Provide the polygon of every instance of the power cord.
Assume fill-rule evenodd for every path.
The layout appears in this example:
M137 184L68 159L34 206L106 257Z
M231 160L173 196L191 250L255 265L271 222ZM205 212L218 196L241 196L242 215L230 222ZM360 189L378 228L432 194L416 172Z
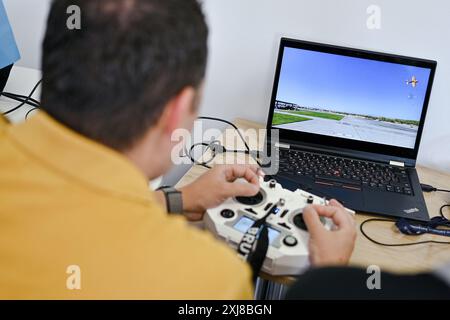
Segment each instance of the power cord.
M31 106L35 108L39 108L40 106L40 102L32 98L33 95L39 86L42 82L41 78L36 84L28 96L19 95L6 92L2 92L1 95L2 95L13 100L20 102L20 104L13 108L3 113L3 115L7 115L16 111L22 107L26 104Z
M442 218L449 220L444 214L443 210L446 208L450 208L450 204L445 205L441 206L440 210L440 214Z
M25 120L28 120L29 115L34 111L36 110L40 110L38 109L40 108L36 107L31 109L26 113L25 118Z
M201 166L210 169L212 168L209 165L215 158L218 154L229 153L241 153L251 155L258 165L262 168L262 166L258 159L260 152L258 151L252 151L243 136L238 127L231 122L223 119L212 117L199 117L198 120L205 120L221 122L233 127L236 132L245 146L245 150L230 150L223 146L220 141L216 140L208 143L204 142L193 144L188 152L188 156L193 164ZM212 157L206 161L200 162L194 158L193 151L200 146L206 147L205 152L209 150L212 152Z
M223 119L212 117L207 117L203 116L198 118L200 120L207 120L221 122L226 124L234 128L242 141L244 143L246 150L250 152L250 148L237 126L231 122L228 121Z
M397 221L390 219L382 219L375 218L369 219L364 221L360 226L360 230L364 237L373 243L381 246L394 247L399 247L412 246L431 243L434 244L450 244L450 242L430 240L410 243L399 243L395 244L383 243L376 240L372 238L368 235L364 229L365 225L372 222L386 222L397 223ZM432 186L424 184L421 184L422 190L425 192L450 192L449 190L439 189L435 188ZM444 213L444 209L450 207L450 204L441 206L439 212L441 217L446 221L446 225L450 224L450 220L446 217Z
M422 187L423 192L429 193L430 192L449 192L450 194L450 190L440 189L438 189L430 185L425 184L421 184L421 189Z
M19 101L17 102L22 102L26 101L27 96L20 95L7 92L4 92L0 94L1 95L12 100ZM26 102L26 104L36 107L39 107L40 103L40 102L32 98L29 98L29 101Z
M450 244L450 242L440 241L430 240L417 242L407 243L398 243L394 244L388 243L383 243L376 240L372 238L368 235L364 229L364 226L369 223L374 222L387 222L396 223L397 221L389 219L384 219L372 218L374 219L369 219L364 221L360 226L360 230L364 237L366 238L373 243L374 243L381 246L394 247L398 247L413 246L417 245L430 243L437 244ZM445 206L444 206L440 209L442 210Z

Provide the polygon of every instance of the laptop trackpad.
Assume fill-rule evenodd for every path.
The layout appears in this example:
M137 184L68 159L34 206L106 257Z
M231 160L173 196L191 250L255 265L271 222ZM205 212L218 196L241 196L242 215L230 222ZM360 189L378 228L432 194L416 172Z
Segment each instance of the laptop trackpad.
M335 199L342 203L345 206L351 209L358 209L364 207L364 197L363 192L354 190L346 189L339 187L332 187L320 186L318 187L313 187L313 189L317 189L318 191L323 193L329 198ZM311 193L315 193L312 190Z
M360 209L364 207L364 196L363 192L355 190L347 189L340 187L322 185L315 183L310 183L303 181L295 181L287 178L276 176L278 182L286 189L293 191L300 189L318 196L321 197L325 197L328 199L336 199L348 208L353 209L357 208Z

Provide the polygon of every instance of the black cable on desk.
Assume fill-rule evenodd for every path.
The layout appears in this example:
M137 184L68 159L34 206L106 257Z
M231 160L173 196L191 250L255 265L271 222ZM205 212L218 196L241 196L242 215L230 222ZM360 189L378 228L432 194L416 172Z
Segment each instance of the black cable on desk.
M30 102L32 98L31 98L39 86L42 82L42 78L41 80L39 80L30 93L19 105L3 113L3 115L7 115L13 112L14 112L22 107L26 104L31 104Z
M204 120L208 120L221 122L227 124L231 126L235 129L243 143L244 143L246 149L250 152L250 148L245 140L237 126L231 122L228 121L223 119L211 117L200 117L197 119Z
M450 190L443 189L439 189L427 184L421 184L422 191L427 193L434 192L449 192L450 194Z
M445 208L450 208L450 204L445 205L441 206L440 210L440 214L443 218L448 219L444 214L444 212L443 212Z
M406 243L390 244L380 242L372 238L366 233L364 229L364 225L365 225L372 222L389 222L396 223L396 221L394 220L388 219L384 219L372 218L374 219L369 219L361 223L360 228L360 230L364 237L368 239L370 241L378 245L390 247L400 247L411 246L430 243L433 244L450 244L450 242L430 240L410 243ZM442 205L440 209L440 213L441 217L448 220L444 213L444 209L450 207L450 204L446 205Z
M193 164L201 166L205 168L209 169L213 168L208 164L214 160L215 154L210 160L206 161L200 162L195 159L192 153L197 146L205 146L207 147L206 151L209 147L210 149L210 144L208 144L203 142L201 143L197 143L191 146L190 151L189 149L188 155L190 159Z
M26 119L27 121L29 116L33 111L38 110L40 109L36 107L31 109L26 113L25 117L25 121Z
M376 240L372 238L366 233L364 229L364 225L365 225L372 222L390 222L394 223L397 221L389 219L384 219L372 218L374 219L369 219L362 222L360 226L360 230L364 237L366 238L373 243L374 243L381 246L392 247L401 247L412 246L416 245L432 243L433 244L450 244L450 242L440 241L430 240L417 242L407 243L396 243L392 244L388 243L383 243Z
M11 93L7 92L2 92L0 95L5 97L19 102L23 102L27 100L27 97L27 96L16 94ZM35 107L39 107L40 106L40 102L32 98L28 98L28 101L25 103L27 104Z
M211 169L211 168L208 164L213 161L216 154L221 153L231 152L236 153L245 153L251 155L252 152L248 144L241 133L238 127L233 123L223 119L212 117L199 117L198 120L207 120L221 122L226 124L234 128L237 133L244 144L246 150L227 150L224 146L220 145L220 141L214 141L210 143L205 143L205 142L194 144L189 151L188 155L192 163L202 166L206 168ZM201 146L205 146L213 152L213 157L208 161L203 162L199 162L195 160L192 154L194 148L201 145ZM259 167L263 167L262 166L258 159L254 158ZM216 152L216 148L220 148L220 152Z

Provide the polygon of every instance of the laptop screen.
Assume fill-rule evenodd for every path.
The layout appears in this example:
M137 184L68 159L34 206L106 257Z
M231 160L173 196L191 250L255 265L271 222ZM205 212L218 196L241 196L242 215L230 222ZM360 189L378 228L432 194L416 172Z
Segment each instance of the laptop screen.
M295 48L285 47L283 51L278 85L276 89L272 125L275 128L351 140L355 140L410 149L414 149L426 100L428 87L432 69L402 64Z

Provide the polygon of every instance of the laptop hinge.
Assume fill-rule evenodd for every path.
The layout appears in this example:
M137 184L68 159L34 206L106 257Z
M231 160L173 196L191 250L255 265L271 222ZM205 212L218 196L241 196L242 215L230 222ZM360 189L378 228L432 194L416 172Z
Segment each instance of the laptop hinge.
M275 142L275 147L285 149L290 149L290 145L288 144L281 143L277 142L276 144Z
M405 163L403 162L395 161L391 161L388 163L392 166L401 167L405 167Z

